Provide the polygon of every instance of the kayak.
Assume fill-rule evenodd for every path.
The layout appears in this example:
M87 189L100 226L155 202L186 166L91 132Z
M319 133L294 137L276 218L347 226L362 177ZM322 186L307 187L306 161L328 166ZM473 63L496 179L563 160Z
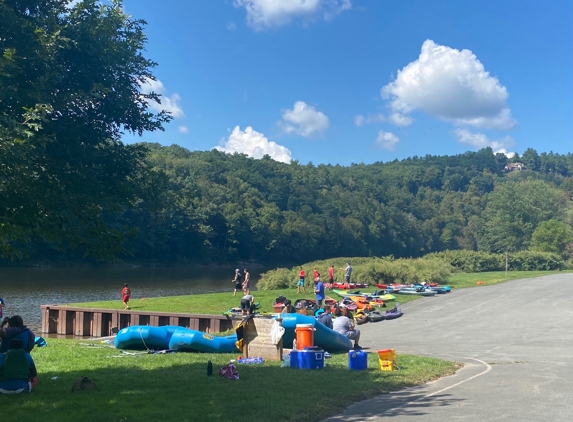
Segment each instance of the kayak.
M434 290L428 289L423 289L410 287L410 288L401 289L396 293L400 294L409 295L430 296L434 296L438 293Z
M335 289L349 289L364 288L368 287L368 284L364 283L344 283L334 282L336 283L332 283L332 288Z
M439 294L443 294L450 293L451 291L451 287L449 286L438 286L436 287L430 287L430 289L436 291L438 295Z
M376 310L369 313L368 316L369 321L373 322L377 322L381 321L385 319L385 315L381 312L377 310Z
M368 293L359 291L354 291L342 290L334 289L333 292L338 295L342 297L360 296L368 300L372 301L376 299L382 300L383 302L395 300L397 298L391 294L380 294L376 291L372 293Z

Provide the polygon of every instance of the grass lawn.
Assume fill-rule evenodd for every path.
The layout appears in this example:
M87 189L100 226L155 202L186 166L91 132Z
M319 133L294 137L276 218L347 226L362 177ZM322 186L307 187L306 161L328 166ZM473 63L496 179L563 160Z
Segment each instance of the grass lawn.
M337 354L326 361L324 370L308 371L280 367L280 362L266 362L261 365L237 365L240 376L238 381L227 380L217 375L218 369L237 356L228 354L182 353L118 357L121 351L93 342L93 346L83 346L84 341L57 339L48 339L48 347L34 349L32 353L39 371L39 384L31 395L0 396L2 421L25 421L38 418L45 422L138 421L290 421L304 422L317 421L340 412L354 402L392 391L419 384L454 373L457 364L436 359L402 355L397 356L400 371L384 372L379 369L376 353L369 353L369 369L365 371L350 371L346 354ZM97 384L97 391L70 392L74 381L81 376L87 376ZM212 360L215 374L211 377L206 376L207 360Z
M139 311L155 311L212 314L221 314L230 308L239 306L241 295L233 296L231 290L227 293L217 293L193 295L187 295L168 297L144 298L137 297L137 291L134 287L134 294L130 302L131 309ZM479 280L487 285L498 284L510 280L535 277L557 273L559 271L510 271L507 276L502 272L470 273L456 273L452 275L448 284L454 289L481 286L476 284ZM272 313L272 305L276 297L282 295L294 301L299 297L314 298L311 288L306 290L310 293L297 295L295 289L285 289L281 290L261 291L252 291L256 301L261 302L261 312ZM91 307L109 309L122 309L123 305L119 299L115 301L87 302L68 304L72 306ZM403 304L420 298L419 296L403 295L396 294L396 300ZM337 300L338 298L333 292L326 293ZM372 291L374 288L370 288L363 291ZM392 302L388 302L391 307Z

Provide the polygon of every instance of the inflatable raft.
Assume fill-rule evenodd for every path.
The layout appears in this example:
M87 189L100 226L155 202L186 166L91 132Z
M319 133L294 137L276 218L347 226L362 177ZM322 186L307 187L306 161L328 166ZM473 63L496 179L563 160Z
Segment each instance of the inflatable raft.
M177 326L164 326L160 327L146 326L130 326L119 331L114 341L115 347L119 349L144 350L171 350L197 352L218 353L233 353L237 351L235 344L237 340L236 335L221 337L214 336L206 333Z
M295 329L297 324L311 324L314 328L314 344L321 347L328 352L342 351L347 352L352 348L352 343L350 339L318 322L315 318L300 314L285 314L281 315L283 321L282 324L285 329L283 337L283 347L288 348L292 348L295 337Z

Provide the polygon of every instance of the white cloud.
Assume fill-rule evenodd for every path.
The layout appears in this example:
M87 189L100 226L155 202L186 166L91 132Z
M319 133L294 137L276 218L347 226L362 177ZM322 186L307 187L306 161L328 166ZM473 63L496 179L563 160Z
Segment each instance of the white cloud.
M233 153L237 152L242 153L254 158L259 159L267 154L275 160L280 162L289 163L293 159L290 150L285 147L267 139L263 134L253 130L250 126L245 129L245 131L241 131L239 126L236 126L230 134L227 140L222 140L219 146L215 147L217 150L229 153Z
M494 153L501 152L509 156L508 154L514 155L514 153L507 153L507 148L514 146L515 142L513 138L509 136L505 136L504 138L497 140L490 140L484 133L473 133L465 129L456 129L454 132L458 139L458 142L475 147L476 149L480 149L488 147L491 147Z
M227 28L229 31L233 31L237 29L237 27L235 23L233 22L228 22L227 24Z
M389 122L397 126L406 126L410 125L413 121L412 117L397 113L393 113L388 116L381 113L375 114L369 114L365 117L366 116L359 115L355 116L354 121L356 126L362 126L365 124L369 124L379 122Z
M292 110L283 110L282 115L282 121L277 122L285 133L295 133L305 137L311 137L320 134L330 127L329 119L325 114L308 105L302 101L297 101L294 105Z
M399 138L391 132L379 131L375 143L375 145L383 149L393 151L398 143L399 142Z
M256 31L261 31L268 28L282 26L291 22L292 18L298 17L302 17L308 20L320 18L327 20L331 19L343 11L351 8L351 0L234 0L234 7L242 7L246 10L247 14L246 20L248 25Z
M187 126L186 125L182 125L178 127L178 129L180 133L185 133L183 134L189 133L189 130Z
M148 94L152 92L161 95L161 104L150 100L148 106L153 110L159 112L163 110L170 112L174 118L180 118L185 116L183 110L179 104L181 97L176 93L172 94L170 97L165 94L166 90L162 82L156 78L156 80L146 79L145 83L140 84L141 90L144 94Z
M476 127L509 130L516 124L506 103L508 96L507 89L499 83L498 79L487 72L482 64L470 50L461 51L426 40L423 44L419 58L409 64L399 71L395 80L383 87L381 91L383 98L389 99L393 113L398 113L396 121L400 121L407 114L419 109L428 115L460 125L468 125Z

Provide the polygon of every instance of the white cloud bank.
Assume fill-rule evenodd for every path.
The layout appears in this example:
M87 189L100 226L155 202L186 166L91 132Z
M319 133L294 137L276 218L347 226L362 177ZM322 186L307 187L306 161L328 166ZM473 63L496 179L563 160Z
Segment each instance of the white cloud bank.
M215 147L217 150L232 154L236 152L245 154L254 158L259 159L268 154L272 158L277 161L286 163L290 163L292 159L291 151L285 147L267 139L263 134L256 131L250 126L245 129L245 131L241 131L240 127L236 126L230 134L227 140L222 140L219 146Z
M456 129L454 132L460 143L472 146L478 149L482 149L490 146L495 153L501 152L509 156L515 155L513 153L508 153L506 149L515 145L514 139L512 137L508 136L498 140L490 140L485 134L479 133L473 133L465 129Z
M156 80L146 79L146 82L140 85L142 93L147 94L153 92L161 95L161 104L154 101L149 101L149 108L157 112L161 112L163 110L170 112L174 118L181 118L185 116L184 112L179 103L182 98L176 93L172 94L171 97L165 95L166 90L163 84L160 80Z
M313 137L321 134L330 127L329 118L323 113L308 105L302 101L297 101L291 110L287 109L282 111L282 120L277 123L285 133L295 133L305 137Z
M471 51L465 49L461 51L426 40L423 45L418 59L410 63L398 72L396 79L382 88L382 97L388 100L392 112L402 117L416 110L420 110L431 116L460 125L502 130L509 130L516 124L506 103L508 96L507 89L499 83L498 79L490 75L485 69L483 65Z
M290 23L293 18L300 17L310 20L321 18L326 20L330 20L345 10L350 9L352 5L350 0L234 0L234 6L238 8L242 7L246 10L247 14L246 20L248 25L256 31L261 31L273 27L278 27Z
M391 132L379 131L375 142L375 146L384 149L392 151L394 150L399 141L399 138Z

